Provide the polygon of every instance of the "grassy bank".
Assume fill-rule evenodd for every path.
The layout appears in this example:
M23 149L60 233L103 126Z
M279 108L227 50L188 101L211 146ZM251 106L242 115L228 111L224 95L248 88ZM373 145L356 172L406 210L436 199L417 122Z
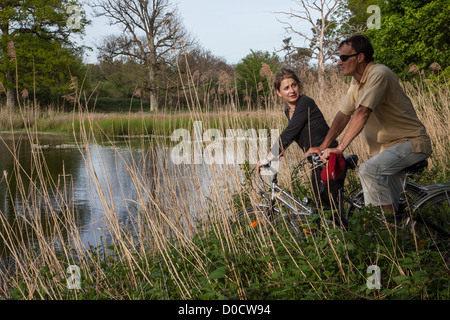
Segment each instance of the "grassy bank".
M225 133L226 129L268 129L276 125L282 125L283 120L281 114L273 110L247 112L249 111L191 113L187 112L167 115L163 113L107 113L67 113L48 111L40 112L36 115L33 109L27 109L22 112L3 110L0 114L0 125L1 131L25 131L61 133L71 134L80 132L84 128L88 131L98 135L114 136L123 135L127 136L154 135L170 136L175 129L183 129L192 130L194 121L201 121L204 129L219 129Z
M373 220L373 214L368 213L352 220L352 225L361 227L344 233L336 229L328 229L328 237L311 237L306 240L298 240L287 230L281 228L262 234L257 231L251 234L238 232L231 233L223 223L211 222L206 229L203 225L189 241L179 239L168 241L162 250L149 251L156 243L142 243L142 250L131 249L125 237L116 244L105 248L92 248L80 258L69 258L63 254L57 255L51 266L44 266L26 273L39 277L39 283L33 285L23 275L8 281L13 289L6 291L11 299L78 299L85 300L110 299L183 300L189 299L264 300L314 299L369 300L403 299L430 300L449 300L449 278L448 271L440 253L415 246L407 232L401 232L395 235ZM67 285L68 276L60 273L70 265L81 266L79 290L69 289ZM380 267L381 280L379 289L371 289L367 284L373 274L369 268L372 264Z
M138 214L132 216L133 228L125 227L118 218L115 209L118 205L110 200L111 189L122 186L101 185L95 172L89 146L98 139L100 133L108 135L171 135L176 128L191 130L193 121L202 121L203 129L252 128L283 129L286 123L281 111L282 106L274 102L267 111L233 111L209 112L191 111L184 114L102 114L79 112L64 114L48 111L41 113L31 108L12 113L3 109L0 118L2 130L24 130L32 136L37 131L65 132L79 136L78 148L88 168L88 177L100 190L98 197L102 204L105 222L112 237L104 246L88 246L81 241L73 204L65 195L71 193L64 189L55 189L60 202L56 208L50 199L58 182L48 180L45 174L47 164L39 148L34 151L35 167L29 178L32 183L17 183L18 195L26 206L16 212L13 220L0 213L1 239L8 251L8 257L0 269L0 297L10 299L321 299L449 299L449 268L448 251L431 249L431 244L417 245L418 241L409 231L386 228L378 224L371 208L351 221L352 230L328 228L325 233L299 238L283 229L230 229L229 218L247 203L259 203L259 198L242 177L243 172L232 166L213 165L204 166L168 166L169 154L159 155L157 163L145 163L146 157L125 165L137 194L135 198L127 200ZM433 153L425 179L429 182L448 180L449 150L449 88L404 84L433 142ZM305 93L315 99L329 122L335 114L337 101L341 101L348 87L337 77L330 77L326 96L319 93L315 82L305 82ZM282 160L283 169L291 169L304 154L294 145ZM367 285L369 267L375 265L381 269L381 289L370 289ZM367 157L365 144L358 138L348 151L357 154L363 162ZM140 168L158 166L151 184ZM290 170L282 170L278 180L289 187ZM67 273L69 266L80 268L76 279ZM74 280L81 288L73 290L67 280ZM203 180L205 167L208 172L208 184ZM16 155L16 170L22 170ZM320 210L318 215L330 215L327 211ZM26 235L31 228L33 236ZM193 188L196 193L185 192Z

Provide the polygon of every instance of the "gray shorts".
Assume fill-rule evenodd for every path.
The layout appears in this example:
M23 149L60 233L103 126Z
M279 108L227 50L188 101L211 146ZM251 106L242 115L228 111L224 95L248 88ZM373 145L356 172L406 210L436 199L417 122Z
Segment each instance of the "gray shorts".
M408 141L393 145L382 152L363 163L359 169L359 175L364 193L365 203L367 205L371 204L376 206L389 205L393 204L396 210L398 209L399 197L402 191L405 174L404 169L427 158L429 155L422 153L413 153L411 147L411 143Z

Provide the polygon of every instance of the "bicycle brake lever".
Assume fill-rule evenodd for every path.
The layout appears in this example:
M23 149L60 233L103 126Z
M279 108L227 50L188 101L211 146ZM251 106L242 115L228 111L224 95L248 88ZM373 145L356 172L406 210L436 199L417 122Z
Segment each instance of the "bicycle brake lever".
M317 165L321 164L322 163L321 158L317 153L310 153L312 154L308 154L307 157L306 157L309 162L314 164ZM322 152L323 154L323 151Z
M271 171L272 174L277 174L278 172L277 170L270 165L270 161L268 164L262 165L260 166L266 170ZM261 176L261 171L260 174Z

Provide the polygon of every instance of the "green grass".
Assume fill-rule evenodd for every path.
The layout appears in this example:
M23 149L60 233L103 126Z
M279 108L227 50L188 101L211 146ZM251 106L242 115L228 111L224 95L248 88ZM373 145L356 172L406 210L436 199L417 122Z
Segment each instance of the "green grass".
M392 246L392 234L376 222L369 211L353 218L351 222L353 229L344 233L336 229L328 230L330 237L319 237L300 240L292 237L288 230L279 228L261 238L260 234L254 233L252 237L244 236L238 232L233 235L232 247L228 234L221 232L223 226L211 223L209 230L199 229L188 249L184 244L173 241L169 250L155 253L147 250L145 255L134 253L131 264L123 259L120 248L112 246L105 248L91 248L89 255L91 261L81 274L81 290L67 289L65 277L54 283L55 288L35 289L34 299L50 299L54 298L90 300L115 298L120 299L172 300L187 299L268 300L340 299L345 300L375 299L391 300L408 299L444 300L449 298L449 274L439 253L425 248L416 249L409 235L405 233L398 234L396 243ZM381 289L368 289L367 281L371 274L367 272L371 264L379 265L381 273ZM9 292L12 299L30 298L25 282ZM49 267L44 267L39 272L43 283L56 278ZM91 273L99 272L96 266L100 266L104 277L101 283L93 283ZM59 256L61 264L67 263L65 256ZM54 291L59 295L48 294ZM261 245L262 241L270 245ZM75 260L69 263L77 264Z
M267 129L270 131L270 124L272 120L266 115L262 116L256 113L250 114L246 112L238 112L231 115L214 114L199 114L181 113L176 115L172 115L144 113L114 113L106 114L98 113L86 114L81 116L71 113L51 113L50 115L42 114L36 120L33 115L24 118L21 114L13 114L11 118L0 119L1 129L5 131L21 131L28 130L40 132L46 132L71 134L80 132L83 128L96 135L117 136L145 136L149 135L170 136L177 129L185 129L193 133L193 125L194 121L201 121L203 130L212 129L219 129L226 136L226 129Z

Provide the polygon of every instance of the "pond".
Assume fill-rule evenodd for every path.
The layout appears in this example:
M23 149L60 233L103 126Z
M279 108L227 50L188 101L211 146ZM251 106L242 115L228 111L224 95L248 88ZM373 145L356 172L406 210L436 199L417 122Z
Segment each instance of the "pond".
M49 215L56 215L64 211L76 215L77 232L85 245L99 246L111 236L105 216L105 211L113 211L118 223L126 227L133 224L136 212L135 199L142 197L142 189L151 190L153 196L163 202L167 189L164 184L169 182L161 177L160 172L171 176L169 180L177 181L176 187L172 188L177 196L189 199L189 211L200 212L208 198L208 189L212 184L216 185L224 182L212 177L209 171L210 166L202 164L190 165L174 164L167 155L170 151L166 143L149 143L148 138L118 138L114 141L90 142L77 143L72 136L53 134L34 134L30 136L25 133L0 133L0 223L0 231L3 236L0 240L0 255L5 251L4 238L9 236L8 228L26 229L27 231L16 230L15 234L33 234L36 230L34 221L38 220L39 227L47 237L58 228L54 222L45 223ZM65 219L58 218L63 225ZM19 220L28 221L21 224ZM197 179L191 179L193 174Z

